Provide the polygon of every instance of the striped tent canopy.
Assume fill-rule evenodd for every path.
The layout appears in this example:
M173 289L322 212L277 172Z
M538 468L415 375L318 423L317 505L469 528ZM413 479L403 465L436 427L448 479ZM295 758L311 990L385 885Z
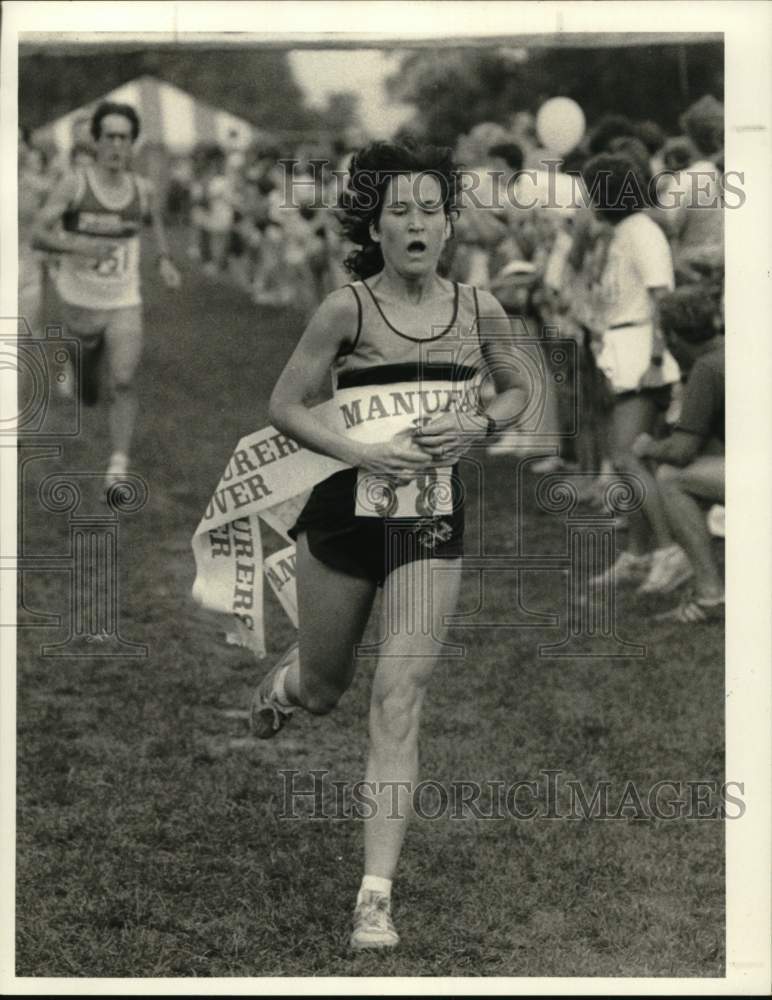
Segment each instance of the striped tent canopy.
M222 144L243 146L262 136L261 131L244 119L200 101L185 91L169 83L150 76L143 76L120 86L90 103L74 110L37 130L33 136L33 143L44 145L53 145L66 154L78 138L98 104L105 100L127 103L135 107L141 119L141 132L138 145L162 145L172 152L186 152L199 142L216 142Z

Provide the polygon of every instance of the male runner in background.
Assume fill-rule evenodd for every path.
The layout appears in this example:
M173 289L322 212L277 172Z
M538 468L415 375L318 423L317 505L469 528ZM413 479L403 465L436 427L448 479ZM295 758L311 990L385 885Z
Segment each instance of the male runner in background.
M106 347L110 391L109 424L112 452L106 475L106 486L128 471L129 453L138 405L134 378L141 355L143 330L139 269L141 227L146 216L150 215L157 245L160 276L168 288L178 288L181 278L170 258L161 215L151 183L132 172L130 166L133 145L140 131L139 117L131 105L103 102L95 111L90 127L96 150L96 164L65 175L49 197L38 218L35 230L36 247L62 254L56 285L62 302L63 318L70 334L80 338L83 361L81 391L84 404L95 404L98 395L97 366L102 349Z

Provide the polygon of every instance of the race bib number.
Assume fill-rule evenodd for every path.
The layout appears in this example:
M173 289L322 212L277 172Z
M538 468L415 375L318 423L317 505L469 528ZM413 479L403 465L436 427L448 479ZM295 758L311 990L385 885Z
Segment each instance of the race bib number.
M357 478L355 516L362 517L403 518L424 518L453 514L453 485L450 467L429 470L403 485L391 476L359 469Z
M121 277L126 273L129 263L129 247L124 245L119 245L114 248L109 257L91 261L91 270L100 277L107 278Z

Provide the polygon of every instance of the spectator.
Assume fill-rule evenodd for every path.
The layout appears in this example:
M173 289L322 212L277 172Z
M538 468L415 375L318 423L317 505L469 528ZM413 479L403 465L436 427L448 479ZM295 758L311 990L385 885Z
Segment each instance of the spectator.
M562 393L563 403L575 409L579 416L574 445L579 471L585 474L578 487L581 500L603 505L606 485L589 477L610 466L607 452L606 431L612 399L605 376L597 368L593 346L602 334L593 304L592 290L595 280L607 257L608 243L613 235L613 227L594 216L590 209L582 208L569 220L555 242L544 276L544 300L541 313L543 322L559 328L561 337L571 336L577 344L576 396L575 400Z
M234 193L226 173L226 156L219 147L213 147L208 157L204 183L206 203L206 212L203 218L203 223L209 237L210 260L204 265L204 271L212 277L226 271L234 216Z
M455 220L453 256L450 275L453 279L482 288L488 288L491 280L491 256L507 237L509 232L508 221L503 206L506 196L506 164L500 154L492 154L490 149L501 148L502 141L491 144L463 174L464 186L460 196L460 206L463 210ZM459 148L472 154L476 148L475 141L488 130L500 140L499 127L485 124L472 130L469 135L459 140Z
M193 232L193 240L188 249L188 255L191 259L200 261L205 265L211 258L209 244L209 235L206 227L208 211L207 186L207 164L209 152L209 148L200 144L193 152L192 161L192 177L190 187L190 219Z
M601 333L597 366L606 376L613 399L610 421L610 451L615 468L638 475L646 487L642 509L629 516L629 548L621 553L615 564L592 582L600 584L610 576L618 583L642 580L673 546L672 535L650 473L632 454L632 443L643 433L653 434L670 399L670 386L679 380L679 367L663 341L658 314L658 300L674 287L672 259L664 233L646 214L646 179L637 160L625 154L601 154L587 162L583 174L596 214L614 228L596 292L596 306Z
M492 203L489 213L501 225L499 242L491 246L489 252L488 269L490 273L490 288L509 315L521 315L528 311L529 294L536 277L536 267L530 262L534 249L534 241L529 237L525 211L517 207L517 183L523 164L523 150L515 143L500 143L491 148L487 155Z
M695 575L694 594L662 617L685 623L697 623L721 620L724 609L724 587L714 558L711 538L702 506L724 501L725 461L724 457L725 361L723 336L719 334L712 303L699 288L682 288L662 302L662 318L672 350L684 368L689 370L680 418L672 434L664 440L655 441L647 434L640 435L633 446L636 456L657 463L656 481L670 528L685 554L682 560L674 560L670 568L671 579L685 580ZM670 588L665 577L660 592Z
M602 116L589 136L588 143L588 151L593 156L610 151L613 140L622 137L636 137L636 127L632 120L625 116L617 114L609 114Z
M663 150L666 140L665 134L658 124L648 120L637 122L635 135L646 147L649 158L649 166L652 174L656 174L663 168Z
M682 183L681 173L687 168L694 158L694 148L687 136L678 136L667 139L662 150L662 170L655 173L656 179L656 195L659 212L657 218L661 225L668 231L668 220L664 212L666 208L674 206L676 196L672 192L677 189Z
M650 181L652 174L650 158L648 150L644 143L639 139L633 136L621 136L612 140L608 152L620 153L634 159L640 171L640 177L645 178L647 185Z
M269 220L265 225L262 236L260 262L255 278L253 290L253 301L260 305L280 307L288 307L292 301L291 267L292 261L287 259L287 242L283 228L277 221Z
M682 173L678 184L673 186L668 193L670 203L666 205L666 227L672 241L676 275L681 282L699 281L707 274L721 272L723 265L723 212L721 182L721 170L717 164L723 149L723 106L712 97L706 96L691 106L682 118L682 126L696 152L696 157Z
M190 192L192 181L192 164L189 158L183 157L178 157L170 163L169 180L166 196L166 212L170 222L177 225L189 219L192 206Z
M18 298L19 314L28 325L31 331L37 335L41 324L43 293L43 256L33 245L33 233L35 219L49 192L51 185L51 179L47 172L47 159L44 152L28 143L29 132L19 128L18 157Z

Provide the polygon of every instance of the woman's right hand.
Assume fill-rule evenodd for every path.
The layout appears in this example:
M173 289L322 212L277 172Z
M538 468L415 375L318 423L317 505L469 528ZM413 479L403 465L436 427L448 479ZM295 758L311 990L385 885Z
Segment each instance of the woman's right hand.
M432 456L412 440L412 431L403 431L387 441L374 443L364 443L359 446L359 467L367 471L395 477L404 482L408 482L415 478L420 472L433 464Z

